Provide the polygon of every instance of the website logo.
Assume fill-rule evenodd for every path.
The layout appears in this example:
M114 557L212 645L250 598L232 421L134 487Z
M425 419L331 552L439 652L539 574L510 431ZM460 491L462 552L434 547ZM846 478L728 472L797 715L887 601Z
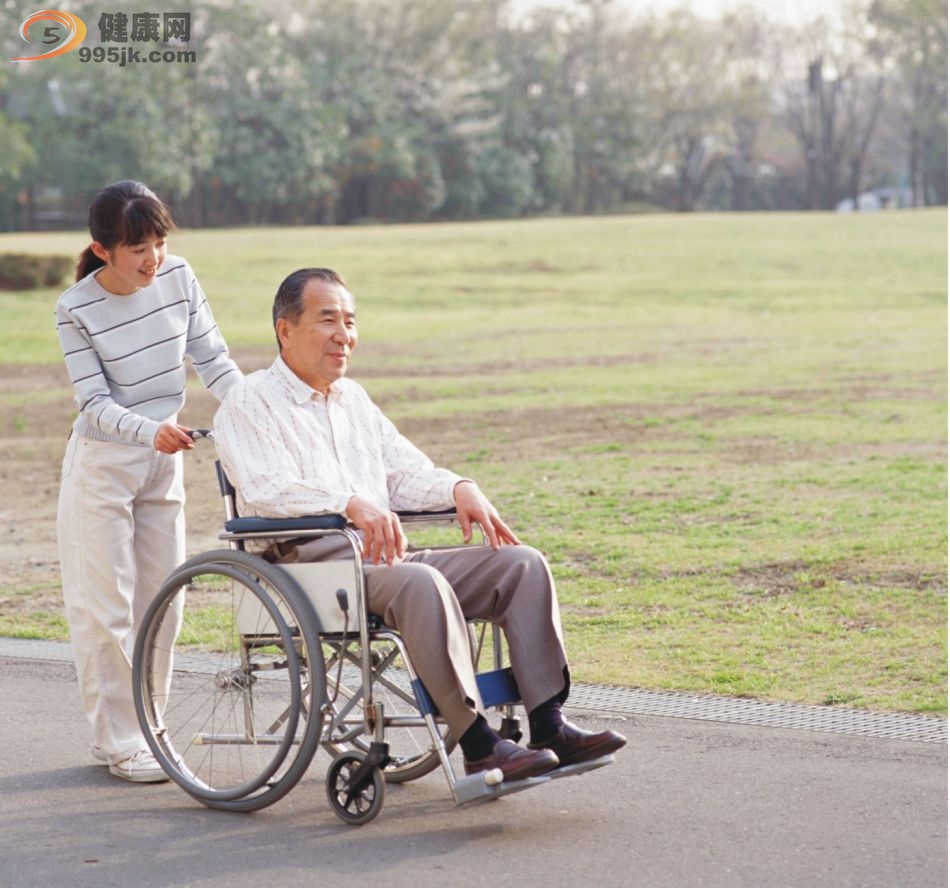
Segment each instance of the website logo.
M32 45L34 42L29 33L30 27L39 22L52 22L43 29L40 43L48 48L38 54L24 57L15 58L11 61L33 61L51 58L65 54L76 48L86 38L87 28L83 21L73 14L57 10L44 10L31 14L21 25L19 31L21 38Z

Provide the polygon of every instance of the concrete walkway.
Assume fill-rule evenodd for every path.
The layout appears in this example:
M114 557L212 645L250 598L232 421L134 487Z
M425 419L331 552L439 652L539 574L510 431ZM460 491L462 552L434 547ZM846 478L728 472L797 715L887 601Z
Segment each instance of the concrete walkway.
M783 707L739 701L580 687L572 698L571 718L584 726L615 726L631 739L615 765L480 806L456 808L439 771L405 787L390 787L380 817L364 827L348 827L336 819L325 802L322 778L329 758L321 751L304 780L277 805L248 816L205 809L173 784L138 786L119 781L92 761L68 646L0 640L0 886L209 886L377 884L394 888L463 887L507 882L527 886L606 886L749 886L755 888L878 886L947 886L947 721L856 713L836 724L822 707Z

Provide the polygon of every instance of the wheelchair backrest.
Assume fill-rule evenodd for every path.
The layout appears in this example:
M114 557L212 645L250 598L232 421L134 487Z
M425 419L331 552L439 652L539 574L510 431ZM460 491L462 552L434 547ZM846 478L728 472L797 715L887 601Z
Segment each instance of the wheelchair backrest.
M238 516L236 500L236 491L219 460L215 460L215 468L220 492L224 501L225 517L226 523L232 520Z

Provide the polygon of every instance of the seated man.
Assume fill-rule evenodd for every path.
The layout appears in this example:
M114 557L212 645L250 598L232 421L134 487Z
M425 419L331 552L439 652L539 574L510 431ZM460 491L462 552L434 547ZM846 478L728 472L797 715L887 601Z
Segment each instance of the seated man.
M344 377L357 340L354 300L340 276L328 269L301 269L283 280L274 301L273 320L280 353L269 368L250 375L228 394L214 420L215 442L224 467L236 489L240 514L283 518L322 513L343 513L362 535L368 609L400 632L421 680L462 749L467 774L499 767L507 780L521 779L611 753L625 744L625 737L612 731L588 733L565 721L560 710L571 686L553 580L544 556L521 542L474 482L437 467L382 414L359 384ZM530 741L526 749L500 737L489 725L482 712L471 660L466 619L492 621L505 631L512 669L529 717ZM410 551L396 511L433 511L455 507L465 543L477 522L490 545L431 551ZM273 560L314 560L333 556L333 540L286 551L286 544L264 553Z

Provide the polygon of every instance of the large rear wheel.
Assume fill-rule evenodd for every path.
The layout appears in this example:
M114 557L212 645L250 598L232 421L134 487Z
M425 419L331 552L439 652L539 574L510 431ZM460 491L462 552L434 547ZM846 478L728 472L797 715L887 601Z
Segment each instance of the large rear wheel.
M303 776L319 745L325 696L324 663L312 606L291 576L263 560L238 550L219 550L203 554L183 564L167 580L148 610L137 638L133 666L133 687L138 718L149 746L168 775L189 794L210 807L242 811L260 809L281 799Z

